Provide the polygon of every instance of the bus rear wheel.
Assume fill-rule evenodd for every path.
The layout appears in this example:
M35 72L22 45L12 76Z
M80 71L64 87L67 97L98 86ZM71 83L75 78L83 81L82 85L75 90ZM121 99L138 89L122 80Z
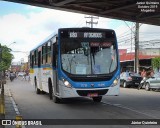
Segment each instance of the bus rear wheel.
M36 94L40 94L41 92L39 88L37 86L37 80L35 78L35 88Z
M61 101L61 99L57 97L53 94L53 102L56 103L60 103Z
M48 84L49 92L49 97L51 101L53 98L52 94L53 96L53 89L51 81L49 80Z
M93 97L93 101L96 102L101 102L102 98L102 96L97 96L99 97Z

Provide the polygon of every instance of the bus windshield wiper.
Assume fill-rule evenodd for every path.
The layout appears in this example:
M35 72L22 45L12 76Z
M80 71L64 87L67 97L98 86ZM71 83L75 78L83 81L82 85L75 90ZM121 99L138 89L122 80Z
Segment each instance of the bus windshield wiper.
M110 72L113 61L113 59L111 59L111 62L109 68L109 74Z

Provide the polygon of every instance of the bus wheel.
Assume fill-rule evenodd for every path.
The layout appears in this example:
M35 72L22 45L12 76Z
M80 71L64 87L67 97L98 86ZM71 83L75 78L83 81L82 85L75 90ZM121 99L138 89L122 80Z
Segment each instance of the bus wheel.
M54 103L60 103L61 99L60 101L60 98L56 97L54 94L51 80L50 79L48 84L49 88L49 96L51 100L53 100Z
M51 81L49 81L48 83L49 93L49 97L51 101L53 98L52 94L53 96L53 89Z
M53 102L56 103L60 103L61 101L61 99L57 97L53 94Z
M96 102L101 102L102 98L102 96L97 96L99 97L93 97L93 101Z
M37 94L40 94L41 92L39 88L37 86L37 80L35 78L35 90Z

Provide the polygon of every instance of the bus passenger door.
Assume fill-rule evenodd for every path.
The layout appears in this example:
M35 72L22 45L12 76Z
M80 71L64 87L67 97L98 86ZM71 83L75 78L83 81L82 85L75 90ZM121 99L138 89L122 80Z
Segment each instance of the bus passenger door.
M39 86L39 89L42 90L43 89L42 86L42 80L41 75L42 77L41 70L41 51L38 51L38 74L39 84L38 82Z
M57 65L57 47L56 43L53 44L52 57L53 71L53 90L55 95L59 95L59 91L58 80Z

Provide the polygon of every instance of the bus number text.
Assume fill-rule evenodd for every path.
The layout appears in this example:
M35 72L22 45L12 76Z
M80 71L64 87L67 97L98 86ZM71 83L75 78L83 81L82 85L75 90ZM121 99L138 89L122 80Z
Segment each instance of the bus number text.
M75 32L70 32L70 38L77 38L77 33Z

